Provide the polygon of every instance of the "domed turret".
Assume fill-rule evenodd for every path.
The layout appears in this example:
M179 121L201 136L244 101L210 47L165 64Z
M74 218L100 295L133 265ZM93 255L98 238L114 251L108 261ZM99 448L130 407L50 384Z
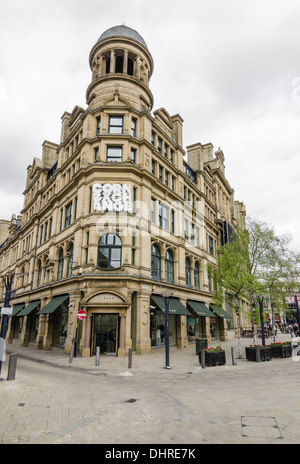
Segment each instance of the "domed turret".
M87 101L90 106L95 107L102 106L114 95L118 94L124 101L138 109L146 109L151 111L153 104L153 97L149 87L149 83L153 70L153 60L145 41L137 31L124 25L119 25L108 29L102 34L90 52L90 56L89 60L92 73L92 82L87 90Z
M118 25L120 26L115 26L105 31L100 37L98 41L98 43L103 40L107 38L116 37L126 37L130 39L134 40L140 43L146 48L148 48L145 41L144 40L140 34L135 30L124 25Z

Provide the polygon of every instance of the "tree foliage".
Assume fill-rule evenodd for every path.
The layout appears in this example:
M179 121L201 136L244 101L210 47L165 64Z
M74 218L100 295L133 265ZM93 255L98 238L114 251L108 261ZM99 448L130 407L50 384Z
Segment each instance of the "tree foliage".
M299 257L289 249L291 238L287 235L277 236L273 228L267 224L248 218L245 224L238 225L229 242L218 248L217 261L217 267L209 265L209 273L213 274L216 285L213 297L214 304L221 306L224 302L224 293L231 295L230 302L236 313L238 322L238 336L240 337L239 317L241 300L243 299L248 301L252 309L250 313L250 323L256 327L257 321L257 305L258 301L262 304L263 297L267 295L272 300L280 300L287 286L290 287L299 277Z

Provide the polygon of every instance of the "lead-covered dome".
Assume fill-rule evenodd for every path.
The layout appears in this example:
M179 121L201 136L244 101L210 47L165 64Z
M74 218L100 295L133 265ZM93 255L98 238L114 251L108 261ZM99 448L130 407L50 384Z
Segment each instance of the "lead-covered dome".
M98 40L97 44L98 43L105 39L113 37L126 37L134 40L140 43L146 48L148 49L146 42L144 40L140 34L135 30L127 26L123 25L118 25L108 29L103 33L102 34Z
M91 50L89 57L89 62L92 73L92 81L87 90L86 98L88 103L91 108L98 108L102 106L107 106L109 101L111 105L124 104L129 105L142 111L145 110L151 111L153 104L153 96L149 86L149 82L152 75L154 66L153 59L145 41L137 31L123 24L112 27L103 32Z

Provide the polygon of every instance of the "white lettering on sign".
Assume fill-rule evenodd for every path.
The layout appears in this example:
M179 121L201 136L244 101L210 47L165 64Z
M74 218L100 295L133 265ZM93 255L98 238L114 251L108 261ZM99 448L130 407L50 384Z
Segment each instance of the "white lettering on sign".
M119 212L132 212L132 206L130 185L124 184L94 184L93 188L94 210L101 212L109 211L110 212L114 211Z

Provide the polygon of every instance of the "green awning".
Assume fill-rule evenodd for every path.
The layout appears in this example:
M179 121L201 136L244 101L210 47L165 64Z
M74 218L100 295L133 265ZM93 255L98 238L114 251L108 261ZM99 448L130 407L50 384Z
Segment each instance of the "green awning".
M202 302L195 301L191 300L187 300L187 304L188 308L194 311L198 316L205 317L215 317L213 313L208 309L206 305Z
M191 315L191 314L179 300L178 298L172 297L170 298L169 309L169 314L181 315L185 315L187 316ZM165 312L165 305L164 298L160 295L151 295L150 299L151 303L152 304L162 311Z
M69 298L69 295L62 295L54 297L43 309L41 309L38 313L38 315L43 314L50 314L54 312L57 308Z
M26 303L22 303L14 305L12 314L10 315L7 316L10 317L16 316L23 308L24 308L25 304Z
M25 307L22 311L17 314L18 317L30 315L29 314L40 305L40 300L35 300L37 301L30 302L28 306Z
M221 307L210 304L210 307L214 313L216 315L222 318L231 318L231 315Z

